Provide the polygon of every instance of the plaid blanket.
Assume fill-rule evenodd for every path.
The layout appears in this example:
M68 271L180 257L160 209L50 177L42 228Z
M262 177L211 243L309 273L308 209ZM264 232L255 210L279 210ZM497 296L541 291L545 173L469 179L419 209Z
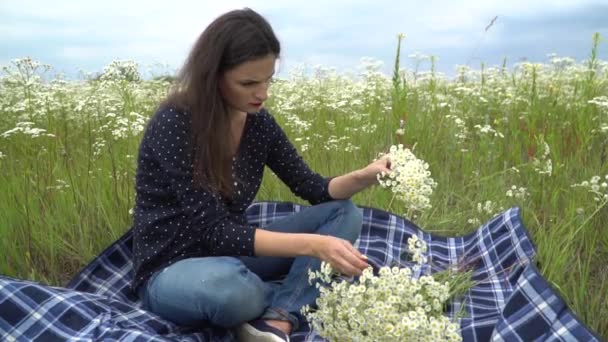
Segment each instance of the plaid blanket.
M378 209L362 208L364 216L362 234L356 245L375 267L405 263L402 257L408 236L415 234L428 244L430 263L439 269L464 264L473 267L476 284L463 298L450 302L447 313L451 316L462 310L466 313L459 320L464 341L601 341L600 337L584 326L540 274L533 261L535 248L520 218L518 208L508 209L468 235L459 237L443 237L427 233L403 218ZM128 289L132 274L131 253L132 236L130 230L105 250L71 280L65 288L46 286L38 283L0 276L0 341L38 340L43 341L87 341L96 340L157 341L234 341L233 331L211 326L199 326L195 328L180 327L142 309L138 297ZM299 211L303 206L290 203L270 202L256 202L247 210L248 218L252 224L263 226L276 219ZM299 330L292 333L292 341L324 341L303 323Z

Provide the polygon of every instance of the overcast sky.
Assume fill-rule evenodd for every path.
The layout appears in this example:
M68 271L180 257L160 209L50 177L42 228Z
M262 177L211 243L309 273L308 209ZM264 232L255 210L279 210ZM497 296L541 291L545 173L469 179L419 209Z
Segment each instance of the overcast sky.
M239 1L235 0L205 1L106 0L102 1L39 0L2 1L0 7L0 64L7 64L11 59L30 56L68 75L75 75L81 69L92 72L99 71L114 59L133 59L145 67L157 63L168 65L169 72L178 69L196 38L213 19L228 10L247 6L259 12L269 20L282 44L281 76L296 64L332 66L341 71L356 71L362 57L371 57L384 61L383 71L390 73L393 64L398 32L406 34L402 52L402 66L411 67L413 62L407 55L417 52L438 57L438 70L451 75L458 64L468 64L477 69L482 60L488 65L499 65L504 57L511 63L525 59L537 62L547 61L547 54L552 53L581 60L589 56L592 33L599 32L605 39L600 48L600 57L608 60L608 0L430 0L418 1L404 0L384 1L338 0L277 1L271 0ZM494 16L498 16L493 26L484 31Z

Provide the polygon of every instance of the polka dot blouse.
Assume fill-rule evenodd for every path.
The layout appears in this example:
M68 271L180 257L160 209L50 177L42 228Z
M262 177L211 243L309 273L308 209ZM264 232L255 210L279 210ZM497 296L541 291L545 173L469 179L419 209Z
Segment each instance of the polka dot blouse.
M233 197L229 202L219 194L193 187L193 156L189 130L191 125L189 115L172 108L165 108L160 110L150 119L139 148L136 182L136 201L134 211L134 225L133 256L135 274L132 286L134 290L156 271L185 258L208 256L254 256L254 237L255 229L247 224L245 210L252 203L261 184L265 165L269 167L296 195L314 204L331 200L328 191L329 178L322 177L309 168L271 115L265 110L255 113L248 113L238 151L232 162L234 189Z

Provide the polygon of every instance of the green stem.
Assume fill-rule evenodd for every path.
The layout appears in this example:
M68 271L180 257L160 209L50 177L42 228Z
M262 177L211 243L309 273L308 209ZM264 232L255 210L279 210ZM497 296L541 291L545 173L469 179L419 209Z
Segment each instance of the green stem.
M389 203L388 207L386 211L388 212L392 212L390 210L393 202L396 196L396 193L393 193L393 195Z
M596 214L600 212L600 210L608 204L608 201L604 201L601 205L599 205L595 211L578 227L570 237L568 241L567 246L571 244L575 237L580 231Z

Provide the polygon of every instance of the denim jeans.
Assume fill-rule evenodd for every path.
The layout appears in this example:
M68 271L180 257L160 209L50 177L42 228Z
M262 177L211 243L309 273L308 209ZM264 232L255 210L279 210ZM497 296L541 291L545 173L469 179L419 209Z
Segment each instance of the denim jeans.
M285 320L293 323L293 331L297 330L301 317L300 308L306 304L313 305L319 293L315 286L308 283L308 270L318 270L321 262L318 258L305 256L293 258L271 257L243 257L217 256L192 258L181 260L153 274L151 278L139 288L138 293L146 309L180 325L196 325L204 322L227 328L235 327L245 322L258 318L265 319ZM362 222L361 211L349 200L336 200L305 208L300 212L278 220L263 228L270 231L292 233L312 233L338 237L354 243L360 234Z

